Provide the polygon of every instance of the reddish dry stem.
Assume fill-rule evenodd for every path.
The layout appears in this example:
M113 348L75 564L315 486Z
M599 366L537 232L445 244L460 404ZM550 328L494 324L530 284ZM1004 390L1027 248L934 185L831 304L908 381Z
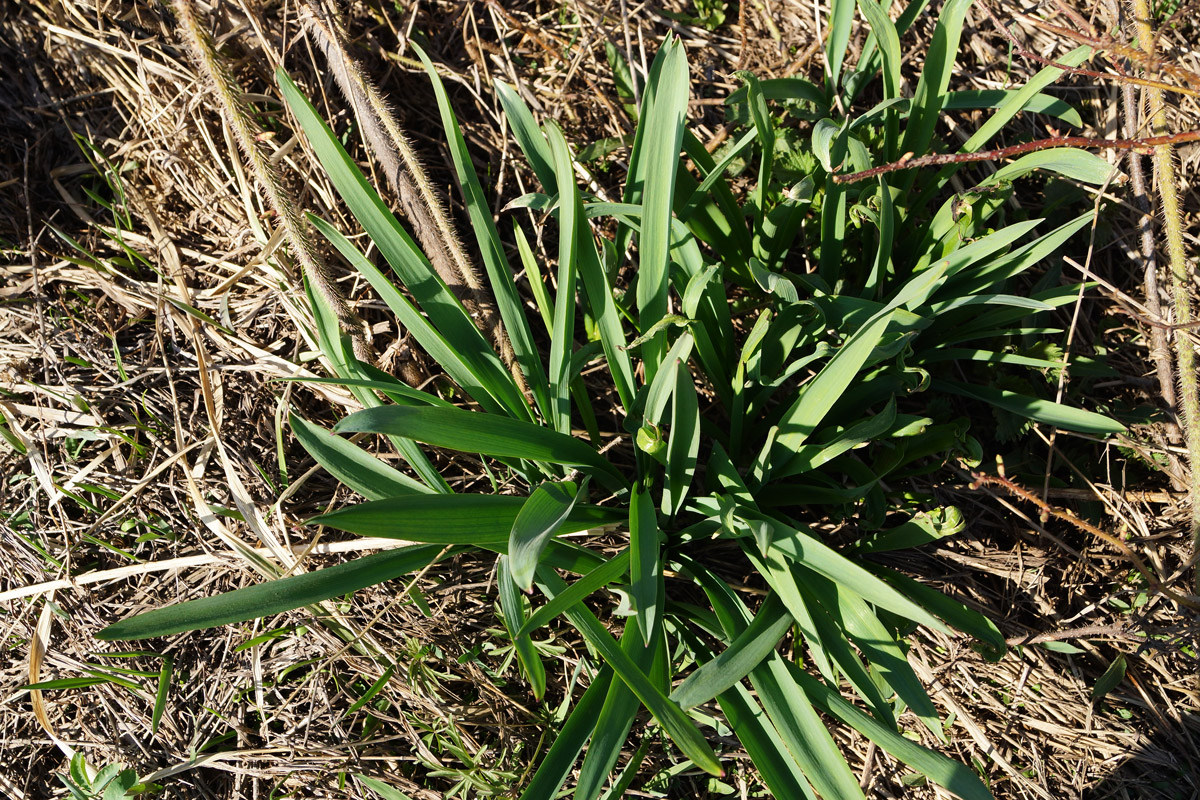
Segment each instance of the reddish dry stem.
M903 169L911 169L920 167L1004 159L1033 152L1063 147L1090 148L1107 148L1138 151L1164 145L1175 145L1200 140L1200 129L1176 134L1130 139L1109 139L1079 136L1065 136L1042 139L1003 148L967 153L937 154L915 157L908 154L897 161L870 169L843 175L835 172L833 179L835 183L853 183Z
M1068 512L1050 505L1040 498L1006 477L977 473L972 473L973 486L998 485L1008 492L1035 505L1044 513L1064 521L1120 550L1147 582L1147 588L1162 595L1183 606L1193 609L1200 609L1200 603L1169 588L1149 569L1141 557L1130 548L1126 543Z

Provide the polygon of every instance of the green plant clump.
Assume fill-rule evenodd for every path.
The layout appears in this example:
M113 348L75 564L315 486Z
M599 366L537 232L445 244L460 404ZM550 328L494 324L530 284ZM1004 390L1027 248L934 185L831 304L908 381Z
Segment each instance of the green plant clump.
M1063 72L1048 66L1020 89L980 93L947 91L968 0L947 0L912 98L900 98L900 36L925 5L915 1L895 23L875 0L857 2L873 33L854 68L844 63L856 3L833 1L824 86L796 78L760 82L749 74L729 104L748 124L716 160L687 128L688 66L679 41L665 43L645 80L622 202L601 202L579 191L567 142L555 124L539 125L512 88L496 85L512 134L543 189L514 204L547 213L558 230L554 289L519 226L515 238L539 315L530 320L444 90L426 59L480 254L521 378L516 379L296 85L281 71L279 85L332 182L408 294L403 294L338 229L318 218L311 222L366 279L454 386L456 405L357 361L323 297L310 291L323 352L366 409L340 420L333 432L389 436L411 469L402 473L338 436L293 416L292 430L315 459L366 500L310 521L358 534L419 542L329 568L138 615L103 630L102 639L145 638L261 617L347 594L472 550L496 553L501 612L523 676L540 699L547 672L535 636L561 616L584 637L590 656L585 687L523 790L526 798L553 798L573 773L575 797L597 798L612 777L617 796L638 771L638 760L612 775L641 709L693 766L718 777L724 771L710 732L719 717L748 753L765 789L777 798L862 798L864 793L826 726L828 718L851 727L928 780L965 799L990 797L975 770L916 744L898 726L904 710L941 743L944 725L908 661L905 637L917 626L966 632L990 658L1002 655L1005 639L985 617L870 558L958 533L963 515L905 487L952 457L978 463L984 453L951 398L966 398L1014 417L1103 436L1122 429L1112 419L1038 397L1037 383L1063 366L1028 343L1053 333L1038 317L1076 297L1052 269L1026 293L1021 282L1091 220L1090 213L1046 231L1042 220L1006 220L1004 202L1017 179L1037 169L1102 184L1111 167L1099 157L1068 149L1035 153L1007 164L962 195L947 189L956 168L893 172L862 183L838 183L835 176L931 151L939 113L952 107L995 109L963 150L979 150L1023 109L1078 120L1074 110L1040 92ZM418 444L482 455L502 493L456 493ZM757 163L756 187L740 200L731 189L730 167ZM766 593L756 608L735 585L749 574ZM845 522L836 541L811 526L820 518ZM589 542L615 533L625 545L616 555ZM615 238L597 237L593 225L614 219ZM1024 379L1005 384L1027 390L995 388L999 371ZM811 140L799 142L795 120L811 122ZM1083 47L1060 60L1079 64L1088 54ZM857 112L868 90L882 99Z

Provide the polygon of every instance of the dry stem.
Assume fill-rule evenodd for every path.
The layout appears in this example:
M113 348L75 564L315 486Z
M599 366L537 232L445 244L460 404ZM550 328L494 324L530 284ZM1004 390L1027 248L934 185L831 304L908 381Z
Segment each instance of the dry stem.
M285 187L279 172L263 145L263 131L256 121L241 86L230 72L206 31L198 21L193 0L173 0L173 5L180 27L180 34L202 74L208 78L215 90L222 113L278 219L294 259L299 262L308 280L334 311L343 330L352 337L356 357L364 361L374 361L374 356L368 343L366 325L350 307L337 286L328 265L319 250L311 227L303 217L294 198Z
M519 370L515 367L511 345L491 299L462 243L455 226L390 105L359 63L347 50L345 33L334 18L323 10L315 0L305 0L303 7L307 32L325 56L337 84L352 107L367 142L400 200L422 246L439 276L477 318L484 332L493 338L505 362L523 385Z

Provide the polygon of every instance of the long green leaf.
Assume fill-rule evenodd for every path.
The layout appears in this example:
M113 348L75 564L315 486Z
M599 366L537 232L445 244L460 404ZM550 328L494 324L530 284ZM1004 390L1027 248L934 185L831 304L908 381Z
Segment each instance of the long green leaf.
M667 697L651 679L621 648L608 631L590 611L580 604L565 612L572 624L599 653L657 720L671 739L696 766L712 775L723 776L723 771L717 758L701 733L681 708ZM551 570L542 567L538 571L538 580L545 594L550 597L567 588L562 579Z
M654 507L647 488L643 483L636 482L632 491L629 512L630 538L630 591L639 624L648 646L659 631L662 623L664 592L660 556L661 550L659 529Z
M535 571L548 540L558 532L574 507L578 497L578 486L572 482L544 482L523 502L510 530L508 552L512 576L518 587L528 592L532 589Z
M518 294L513 277L514 273L504 253L504 247L494 221L492 211L474 168L462 134L440 77L425 52L413 41L411 46L423 63L435 94L452 160L488 278L488 283L511 345L514 359L527 379L533 394L541 405L546 405L549 395L547 377L534 342L523 303Z
M312 105L281 68L275 74L286 102L299 121L320 162L339 194L434 325L469 366L483 389L510 414L518 418L529 419L531 415L523 395L467 312L438 276L413 240L391 213Z
M832 580L877 606L943 633L949 633L948 629L934 616L863 568L813 537L797 529L765 516L759 518L772 528L770 546L792 561Z
M886 752L925 775L933 782L965 800L993 800L992 795L969 767L923 747L875 720L848 702L837 693L793 664L787 663L785 667L789 675L818 707L853 728Z
M532 423L495 415L448 408L412 408L389 406L356 412L340 421L335 427L335 432L366 432L402 436L436 446L466 452L474 452L501 458L517 458L588 469L597 479L614 488L625 489L628 485L615 467L584 442L558 432L549 430Z
M536 609L522 625L516 635L528 635L545 625L574 605L581 602L593 593L620 579L629 569L629 551L625 550L620 554L605 561L570 584L568 588L556 595L544 605Z
M547 123L546 130L552 153L560 200L558 210L559 232L559 264L550 353L551 420L555 429L569 435L571 428L569 395L571 355L574 349L573 344L576 301L578 248L575 234L580 232L576 221L582 216L581 203L575 181L569 150L561 130L554 123Z
M370 500L375 500L406 495L431 493L430 489L367 453L352 443L302 419L292 413L289 417L291 427L298 441L315 460L332 475L355 491Z
M582 765L574 797L578 800L592 800L597 797L628 741L629 734L641 705L637 697L623 681L614 681L611 685ZM644 638L636 617L628 619L620 643L622 651L639 670L650 671L656 656L663 650L660 637L653 647L643 645Z
M604 666L599 671L563 725L546 756L521 796L521 800L543 800L556 797L584 746L595 732L596 721L601 712L614 679L612 667Z
M674 517L683 507L693 480L699 451L700 435L700 422L697 393L691 373L686 363L681 360L675 363L675 387L672 394L673 404L670 433L667 448L666 483L662 498L662 510L669 517Z
M669 281L668 264L674 188L683 136L689 91L688 68L684 48L677 38L673 38L663 46L666 52L657 83L652 87L653 103L640 122L646 129L644 138L639 137L638 145L642 148L639 157L644 185L642 226L639 240L639 262L636 292L640 329L645 332L667 314ZM665 348L663 338L659 333L642 349L649 381L660 364Z
M230 592L173 605L134 616L111 625L97 633L97 638L107 641L145 639L246 621L292 610L351 593L423 568L445 551L441 545L415 545L361 557L349 562L304 574L265 582Z
M526 501L522 497L473 494L424 495L385 499L349 506L308 520L306 524L327 526L365 536L401 539L421 542L486 546L508 544L511 531ZM575 532L624 520L618 511L591 506L575 506L567 515L559 528L564 532Z
M876 315L850 337L812 380L801 389L798 399L784 414L779 423L779 432L772 455L772 468L785 471L793 458L796 450L816 428L824 417L836 404L837 399L852 382L882 337L893 316L893 311Z
M955 381L934 379L932 386L933 390L962 396L985 402L1020 416L1059 428L1100 435L1108 435L1125 432L1126 428L1119 423L1101 414L1060 404L1055 402L986 386L962 383Z
M522 670L529 682L534 696L540 701L544 695L546 686L545 668L523 622L524 608L524 600L519 594L510 569L509 556L500 556L497 561L497 582L505 626L509 632Z
M670 695L684 710L705 703L741 681L770 654L794 622L777 595L772 593L762 605L749 626L732 640L726 649L692 673Z

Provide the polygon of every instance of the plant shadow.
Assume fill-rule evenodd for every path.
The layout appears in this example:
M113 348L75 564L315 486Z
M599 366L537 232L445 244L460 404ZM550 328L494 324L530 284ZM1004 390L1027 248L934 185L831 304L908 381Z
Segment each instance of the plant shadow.
M1161 722L1166 723L1147 735L1140 736L1138 746L1130 751L1117 767L1100 782L1082 794L1083 800L1190 800L1200 797L1200 713L1189 712L1181 715L1177 721L1161 717Z

